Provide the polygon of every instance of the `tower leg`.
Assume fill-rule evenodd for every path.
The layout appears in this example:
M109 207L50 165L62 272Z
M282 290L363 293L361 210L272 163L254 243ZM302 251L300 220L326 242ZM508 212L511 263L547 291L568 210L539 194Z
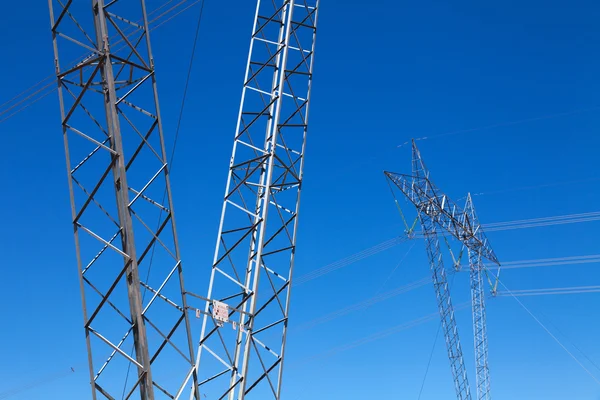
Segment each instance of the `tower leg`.
M486 326L485 294L484 290L482 265L480 252L469 250L470 278L473 320L474 342L476 370L477 400L491 400L490 387L490 376L488 364L488 346Z
M120 398L150 400L163 395L176 400L191 383L197 387L193 348L172 199L168 163L161 119L145 1L88 0L87 6L79 1L48 0L54 51L63 137L65 148L77 261L82 299L92 398ZM65 55L69 60L75 55L81 55L79 62L61 65Z
M432 278L437 300L445 341L458 400L471 400L471 394L461 346L448 284L446 272L443 262L439 241L436 230L435 221L428 215L423 212L419 212L419 216L422 226L423 234L425 238L426 247L432 274Z

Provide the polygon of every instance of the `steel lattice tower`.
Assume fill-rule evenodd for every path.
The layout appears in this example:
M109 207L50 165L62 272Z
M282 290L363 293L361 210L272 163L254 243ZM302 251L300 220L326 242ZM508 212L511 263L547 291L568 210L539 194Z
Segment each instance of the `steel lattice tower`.
M469 258L471 295L472 299L473 323L477 386L477 398L480 400L487 400L491 399L490 388L490 377L488 363L488 350L485 305L485 295L483 275L484 275L484 267L482 263L482 249L487 243L485 237L476 238L476 234L481 232L481 226L476 215L472 200L470 193L467 198L464 213L464 224L468 231L473 233L466 238ZM492 261L499 265L498 260L494 256ZM495 293L496 287L491 289ZM479 239L483 238L483 242Z
M476 216L470 194L468 197L464 210L436 187L429 178L429 174L414 140L412 144L413 156L413 175L408 175L384 172L388 179L415 205L420 219L433 278L440 315L458 400L471 400L471 393L465 366L446 275L437 234L437 227L448 232L466 247L469 253L471 297L472 304L477 386L477 400L491 400L490 387L490 377L488 365L488 349L486 327L483 275L487 272L482 263L482 257L499 266L500 264L487 239ZM497 280L494 284L488 278L494 294L497 287Z
M290 292L296 246L296 237L302 180L318 10L318 0L258 0L243 91L226 188L215 254L205 306L197 362L201 391L216 399L280 399L289 310Z
M70 0L49 0L63 135L65 146L76 250L82 296L92 395L93 399L136 398L140 399L177 398L196 381L193 342L191 338L173 208L165 146L160 114L145 2L94 0L88 3ZM63 63L66 57L73 64Z

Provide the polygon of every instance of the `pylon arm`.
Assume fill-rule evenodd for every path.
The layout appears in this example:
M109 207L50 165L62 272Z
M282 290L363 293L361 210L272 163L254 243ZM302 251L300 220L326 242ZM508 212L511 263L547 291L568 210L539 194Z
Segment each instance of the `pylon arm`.
M473 223L471 215L441 191L427 178L384 171L386 177L416 206L418 210L433 217L439 225L467 246L469 250L480 252L482 256L491 262L500 265L499 261L489 244L486 236L479 224Z

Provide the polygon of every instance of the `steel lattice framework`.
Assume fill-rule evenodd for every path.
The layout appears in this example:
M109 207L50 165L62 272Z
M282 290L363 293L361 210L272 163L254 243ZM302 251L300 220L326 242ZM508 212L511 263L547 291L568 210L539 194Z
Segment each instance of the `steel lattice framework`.
M477 400L491 400L490 387L490 377L488 365L488 346L487 341L483 277L487 272L482 263L482 257L499 266L501 266L485 235L475 213L471 196L469 195L464 209L459 206L437 188L429 178L429 172L422 160L419 150L413 140L412 144L413 156L413 175L408 175L385 172L386 177L416 206L421 224L431 267L441 320L458 400L471 400L471 394L453 309L445 270L440 249L437 228L447 231L468 249L470 269L470 281L472 304L477 386ZM496 292L498 281L494 282L488 277L492 292Z
M487 242L484 237L477 238L478 233L483 235L480 224L476 215L472 200L470 193L467 198L464 213L464 221L466 229L470 234L467 237L465 243L468 249L470 273L470 282L472 303L475 352L475 356L477 395L478 400L487 400L491 399L490 388L490 377L488 363L488 349L485 304L485 294L483 277L485 269L482 263L482 254L488 253L492 257L490 260L498 265L500 265L490 248L486 246ZM497 279L495 285L491 287L494 294L497 288Z
M201 391L216 399L280 399L289 310L290 292L296 246L296 238L306 139L319 0L258 0L243 91L226 188L216 249L205 306L197 362Z
M120 0L83 2L70 0L49 0L63 135L65 146L74 231L83 307L92 394L93 399L136 398L140 399L177 398L196 381L194 347L191 338L173 208L165 146L161 121L145 3ZM60 64L65 58L77 60L71 64Z

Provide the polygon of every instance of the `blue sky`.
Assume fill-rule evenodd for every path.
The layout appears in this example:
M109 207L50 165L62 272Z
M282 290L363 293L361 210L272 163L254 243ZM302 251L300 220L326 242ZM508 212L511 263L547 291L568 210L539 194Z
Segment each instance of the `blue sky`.
M410 171L410 147L397 147L413 137L429 137L418 144L436 184L456 200L473 191L479 218L486 223L597 211L600 104L599 5L592 1L449 2L428 0L414 3L378 0L370 1L322 2L296 268L298 276L401 234L402 225L381 171ZM0 234L0 264L3 272L0 299L0 393L35 383L35 387L10 399L89 399L83 329L57 100L52 94L0 126L5 151L0 161L4 195L0 199L4 217ZM188 288L202 292L207 284L238 106L254 8L253 1L219 2L207 0L198 54L173 171L173 191ZM336 399L417 398L438 325L436 320L331 355L327 352L437 311L430 285L289 336L284 399ZM500 297L488 301L488 324L493 397L510 400L599 400L600 387L511 297ZM421 279L429 274L423 243L405 243L293 289L291 326L299 325L379 293ZM30 8L11 2L0 17L3 56L0 104L53 72L53 58L46 2ZM572 347L573 343L599 364L597 294L522 298L523 303L599 378L600 371ZM500 260L507 261L596 254L598 223L588 223L489 233L489 237ZM163 116L168 143L172 143L197 12L191 10L152 33ZM597 264L506 270L502 279L510 289L595 285L600 279ZM421 399L453 399L453 388L443 343L440 337ZM456 313L473 387L471 316L468 309ZM466 274L457 275L453 294L456 305L469 299ZM162 2L151 0L150 9ZM387 278L410 249L400 266Z

